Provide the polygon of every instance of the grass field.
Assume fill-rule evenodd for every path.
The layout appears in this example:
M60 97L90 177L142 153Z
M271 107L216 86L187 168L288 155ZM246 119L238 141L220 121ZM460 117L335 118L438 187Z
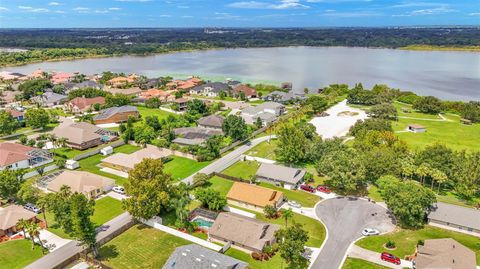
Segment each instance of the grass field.
M342 269L386 269L389 267L387 267L373 263L363 260L355 258L347 258L345 261L344 266L343 264Z
M210 182L203 187L206 188L211 188L219 192L222 196L226 196L226 195L232 186L234 182L233 181L218 177L219 176L214 176L208 181Z
M40 246L36 245L32 251L31 244L32 244L30 240L25 240L17 240L0 243L0 268L11 269L18 269L23 268L29 264L43 256L42 250Z
M279 191L283 192L288 200L293 200L300 203L302 206L307 207L313 207L317 202L321 200L319 196L314 195L304 191L298 190L289 190L279 187L275 186L271 184L262 182L258 185L265 187Z
M389 250L389 252L402 258L406 256L414 253L418 240L448 238L452 238L469 248L476 253L477 259L477 264L480 264L480 241L478 237L472 236L427 225L423 229L415 230L409 230L401 229L392 233L378 236L367 237L357 242L356 244L361 247L367 249L377 252L381 252L386 249L382 246L389 240L395 241L396 246L396 250Z
M252 178L256 173L260 165L258 162L254 161L238 161L233 165L222 171L221 173L224 174L244 179L248 180Z
M283 260L278 253L271 259L268 261L259 261L255 260L248 254L242 251L232 248L230 248L225 254L232 257L243 261L248 263L250 269L273 269L282 268L282 262ZM285 262L283 262L283 268L285 268Z
M379 192L379 190L377 186L373 185L369 185L368 188L368 197L372 199L377 202L382 202L384 201L381 196Z
M100 248L100 260L110 267L118 269L129 268L162 268L162 267L176 247L189 244L190 242L180 238L147 226L141 225L135 225Z
M248 151L247 151L246 155L248 155L263 158L274 160L276 159L275 150L277 146L278 141L276 140L271 140L270 143L266 142L263 142L257 145Z
M193 174L211 163L212 162L198 162L184 157L172 156L173 160L165 164L164 168L164 172L170 173L175 181L178 181L187 177Z
M158 109L153 108L149 108L142 106L137 106L137 107L142 118L144 118L148 116L156 116L160 119L159 120L167 118L169 115L176 116L176 114L165 111Z
M83 159L79 161L80 165L79 170L86 171L103 176L111 178L115 180L117 185L124 185L124 183L127 179L125 178L101 171L100 172L100 167L97 166L105 156L97 154L90 157ZM121 146L114 148L114 153L124 153L129 154L134 152L140 149L140 147L128 144L126 144Z

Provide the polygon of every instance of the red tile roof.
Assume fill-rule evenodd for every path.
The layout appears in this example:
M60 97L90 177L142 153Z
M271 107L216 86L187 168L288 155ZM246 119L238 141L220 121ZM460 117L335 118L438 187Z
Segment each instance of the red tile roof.
M257 94L256 90L243 84L240 84L234 88L234 92L237 93L243 92L244 93L246 97L256 96Z
M5 166L10 165L23 160L29 159L28 151L29 152L36 148L14 143L9 143L5 142L0 144L0 166Z
M105 104L105 98L103 97L86 98L82 97L76 97L70 101L71 104L77 107L82 110L83 109L94 104Z
M14 109L6 109L7 112L10 113L11 116L15 118L25 115L23 114L25 113Z

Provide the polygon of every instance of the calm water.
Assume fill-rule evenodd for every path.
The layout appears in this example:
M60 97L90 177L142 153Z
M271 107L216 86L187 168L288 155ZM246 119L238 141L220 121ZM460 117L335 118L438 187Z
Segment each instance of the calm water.
M261 80L278 82L291 81L297 91L302 91L305 86L314 89L333 83L347 83L351 85L361 81L367 88L377 83L381 83L405 90L411 90L423 95L433 95L444 99L459 100L480 100L480 53L462 52L432 52L358 48L333 47L331 48L289 47L285 48L236 49L188 52L141 57L131 56L42 63L2 69L24 73L28 73L39 68L46 70L72 72L77 71L88 74L99 73L106 70L117 72L134 73L150 76L159 76L169 74L196 75L212 77L227 77L249 81Z

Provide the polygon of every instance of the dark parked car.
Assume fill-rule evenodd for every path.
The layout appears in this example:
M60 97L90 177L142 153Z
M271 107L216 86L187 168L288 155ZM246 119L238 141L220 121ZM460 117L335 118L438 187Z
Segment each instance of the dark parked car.
M396 265L400 265L401 264L401 260L397 257L394 255L387 252L383 252L381 255L381 259L384 261L385 261L396 264Z
M37 208L34 204L30 203L28 203L24 205L24 208L37 214L41 213L41 209Z
M300 186L300 189L308 192L313 193L315 192L315 188L312 186L303 184L303 185Z
M317 186L316 190L324 193L329 194L331 193L331 190L326 186L318 185L320 186Z

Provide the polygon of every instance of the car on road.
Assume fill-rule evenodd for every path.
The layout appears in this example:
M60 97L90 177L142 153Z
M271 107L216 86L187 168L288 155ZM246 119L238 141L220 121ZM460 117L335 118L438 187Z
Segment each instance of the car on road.
M401 264L401 260L397 257L394 255L387 252L383 252L381 255L381 260L389 262L394 264L399 265Z
M121 186L116 186L112 188L113 191L120 194L125 194L125 189Z
M317 186L316 190L323 193L330 194L331 192L331 190L326 186L321 185Z
M380 234L379 230L372 228L367 228L363 230L362 233L363 236L367 236L378 235Z
M301 204L298 203L298 202L291 200L290 200L286 203L290 206L296 208L301 208Z
M303 183L300 187L300 189L308 192L313 193L315 192L315 188L312 186L304 184Z
M28 203L24 205L24 208L37 214L41 213L42 212L41 209L37 208L34 204L30 203Z

